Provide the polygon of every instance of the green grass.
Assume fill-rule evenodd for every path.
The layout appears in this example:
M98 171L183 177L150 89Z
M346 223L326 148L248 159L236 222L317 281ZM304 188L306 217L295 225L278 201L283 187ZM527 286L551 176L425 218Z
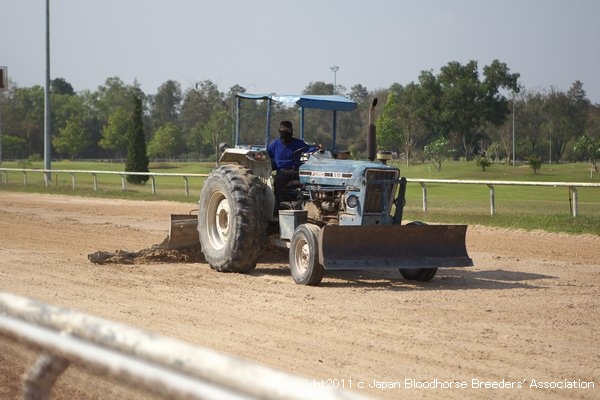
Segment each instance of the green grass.
M72 176L68 173L53 173L51 184L46 188L43 173L27 172L27 186L24 185L24 177L22 172L7 172L8 184L4 183L4 176L0 176L0 191L7 190L35 193L73 194L82 196L132 199L153 200L167 200L187 202L197 202L199 194L204 178L200 177L188 177L189 196L185 196L185 182L183 178L178 176L161 176L155 177L156 187L156 194L152 194L152 186L150 180L140 186L126 182L124 192L122 188L122 179L120 175L97 174L98 191L93 190L93 176L88 173L75 173L76 189L73 189ZM150 163L150 172L181 174L189 173L196 174L208 174L212 169L215 163L166 163L154 164ZM122 163L94 162L80 162L62 161L52 163L52 170L78 170L123 172L126 166ZM43 169L43 162L34 162L27 165L23 165L16 162L5 162L0 166L7 168Z
M422 190L420 184L410 182L407 188L405 215L406 219L426 220L431 222L475 224L526 229L539 229L553 232L588 233L600 235L600 188L577 188L579 215L575 218L571 217L570 200L570 190L566 187L547 187L494 185L495 195L496 215L490 216L490 190L484 185L444 184L427 184L428 212L422 212ZM494 164L483 172L472 163L460 162L446 162L440 172L436 172L429 164L420 164L407 167L400 165L402 175L414 179L463 179L492 181L497 180L531 182L585 182L600 183L600 176L594 172L590 177L590 164L567 164L543 165L538 174L534 174L527 164L518 166Z
M544 164L538 174L534 174L528 164L517 164L514 168L512 165L500 164L493 164L484 172L472 162L456 162L448 161L444 163L440 172L436 172L432 165L428 163L407 166L403 164L393 164L400 168L403 176L408 178L449 179L499 180L530 181L553 182L591 182L600 183L600 175L594 172L590 179L591 164L587 163Z
M408 183L406 198L405 219L445 223L461 223L527 229L537 229L554 232L585 233L600 235L600 188L577 188L579 216L575 218L570 215L570 193L567 187L547 187L495 185L496 215L490 216L490 199L489 188L484 185L444 184L427 184L428 208L427 214L422 211L422 189L418 183ZM121 191L121 177L117 175L98 175L98 191L94 191L92 175L86 173L76 174L76 190L72 188L71 174L54 174L52 184L46 189L42 173L28 173L28 186L23 185L23 174L19 172L8 172L8 184L4 183L4 176L0 173L0 191L15 191L33 193L54 193L96 197L150 200L167 200L196 203L204 178L189 177L189 196L185 197L184 180L180 177L156 177L156 194L152 194L150 181L143 185L126 184L126 191ZM494 164L485 171L481 171L473 162L445 162L440 172L436 172L430 164L400 165L402 175L414 179L451 179L558 182L587 182L600 183L600 176L595 173L590 176L590 165L585 163L543 165L539 173L535 175L528 165L513 165ZM186 173L209 173L215 163L163 163L150 165L151 172ZM124 171L124 164L116 163L53 161L52 169L81 170ZM0 167L9 168L43 168L43 162L35 162L25 166L15 162L3 162Z

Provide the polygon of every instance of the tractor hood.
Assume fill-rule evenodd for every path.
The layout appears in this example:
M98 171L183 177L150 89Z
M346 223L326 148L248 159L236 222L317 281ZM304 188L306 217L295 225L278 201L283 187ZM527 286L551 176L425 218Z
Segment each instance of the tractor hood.
M360 183L364 179L367 170L385 171L387 177L394 177L391 179L398 179L399 175L399 169L379 162L352 160L321 159L317 156L311 156L310 160L300 166L299 171L299 179L302 184L342 186L361 186Z

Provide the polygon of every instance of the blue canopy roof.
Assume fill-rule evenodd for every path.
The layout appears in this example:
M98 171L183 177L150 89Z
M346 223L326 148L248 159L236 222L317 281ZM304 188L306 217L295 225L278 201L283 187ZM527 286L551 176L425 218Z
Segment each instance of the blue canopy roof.
M266 100L271 99L274 101L286 103L293 103L301 107L306 108L341 111L351 111L355 109L357 105L354 101L343 96L337 95L287 95L265 94L260 94L238 93L237 97L245 99L260 100Z

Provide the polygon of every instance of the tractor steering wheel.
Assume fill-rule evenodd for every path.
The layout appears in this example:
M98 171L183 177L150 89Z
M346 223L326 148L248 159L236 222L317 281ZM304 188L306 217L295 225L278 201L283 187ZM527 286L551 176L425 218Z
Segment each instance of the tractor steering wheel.
M304 153L308 155L313 154L321 150L322 150L321 144L317 146L308 146L300 148L294 151L293 154L294 156L298 154L299 153ZM311 151L307 151L312 147L316 147L316 149Z

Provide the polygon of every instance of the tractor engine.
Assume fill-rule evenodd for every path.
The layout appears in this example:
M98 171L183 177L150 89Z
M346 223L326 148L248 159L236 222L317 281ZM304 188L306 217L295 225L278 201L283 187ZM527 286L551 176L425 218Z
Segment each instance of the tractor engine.
M323 154L315 153L299 168L299 178L303 188L303 209L308 211L308 219L322 224L353 225L386 225L391 223L391 212L399 181L399 169L378 162L332 159Z
M325 188L321 186L316 187L312 186L307 186L307 190L303 191L303 208L308 212L308 216L311 220L320 221L326 223L330 223L339 224L339 216L341 212L345 211L345 204L344 200L345 196L345 191L336 189Z

